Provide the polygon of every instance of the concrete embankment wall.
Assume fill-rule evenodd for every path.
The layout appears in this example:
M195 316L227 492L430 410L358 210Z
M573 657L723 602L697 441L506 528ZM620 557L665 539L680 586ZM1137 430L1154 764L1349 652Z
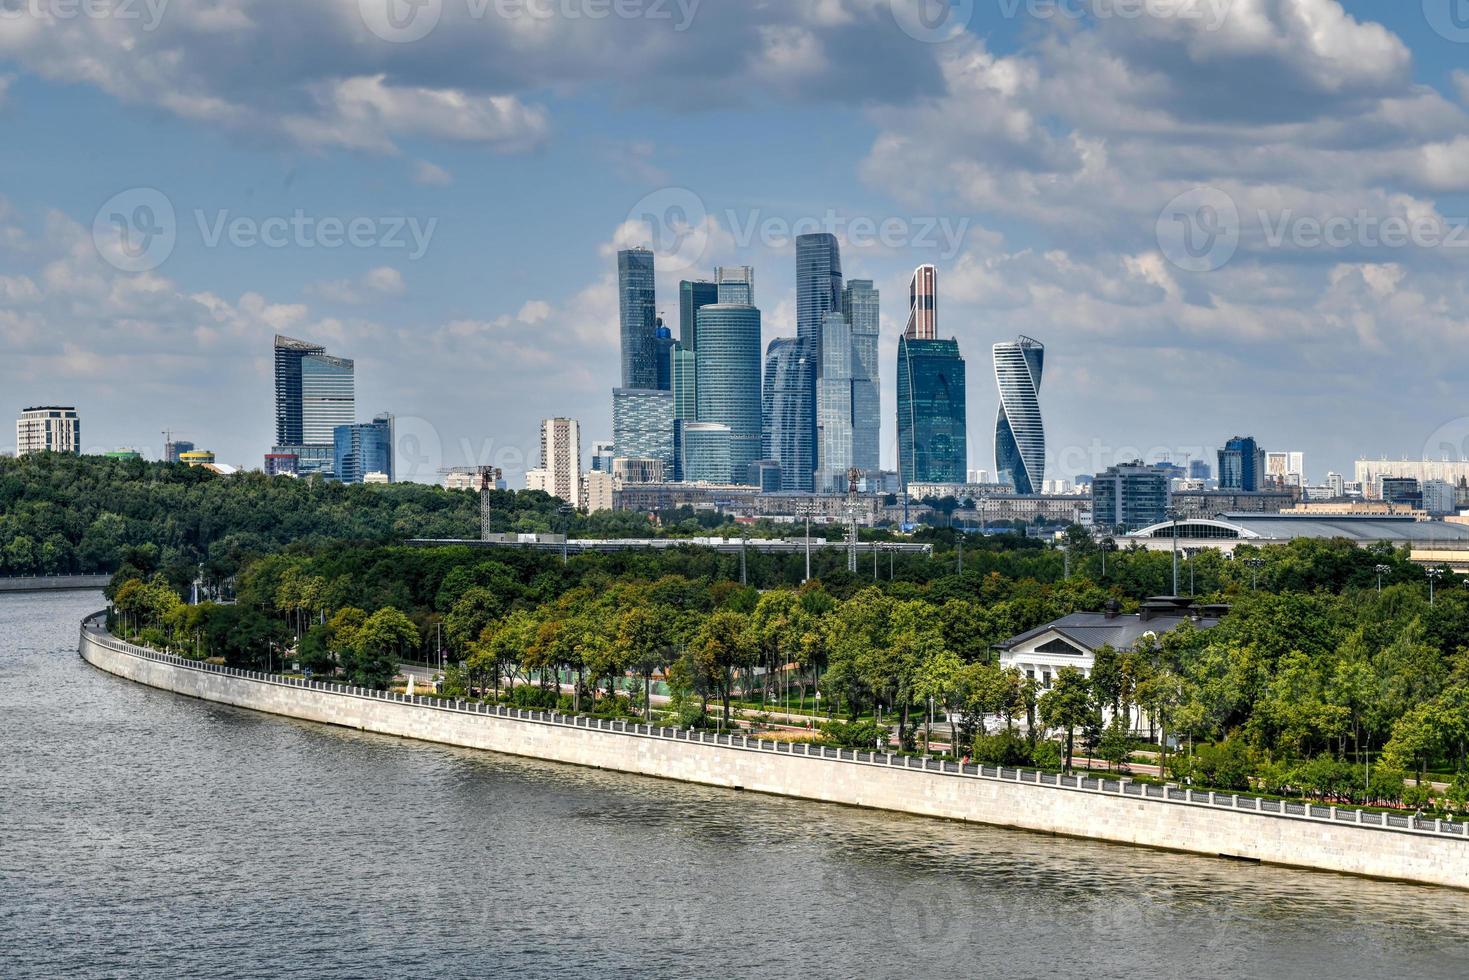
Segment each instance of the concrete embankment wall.
M590 720L414 702L355 689L314 687L277 678L203 669L141 651L104 634L83 628L80 651L84 659L100 669L146 685L212 701L321 723L509 754L722 787L1180 851L1469 889L1469 838L1464 827L1414 820L1401 829L1357 824L1354 812L1322 808L1320 814L1241 812L1237 797L1186 792L1162 799L1128 794L1120 785L1083 781L1040 783L1012 771L906 768L914 763L877 754L843 752L838 759L727 736L717 743L639 726L603 728ZM1134 792L1163 792L1160 788L1126 784Z
M99 575L68 575L0 578L0 593L60 590L89 590L106 588L111 578L109 574Z

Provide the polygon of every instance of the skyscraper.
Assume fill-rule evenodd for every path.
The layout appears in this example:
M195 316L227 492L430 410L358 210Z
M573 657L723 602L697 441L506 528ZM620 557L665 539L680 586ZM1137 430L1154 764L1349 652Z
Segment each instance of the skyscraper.
M656 387L660 390L672 390L672 354L678 343L673 338L670 330L659 319L656 326L654 344L656 371Z
M910 314L905 334L908 338L925 340L937 338L936 315L936 267L925 264L915 269L910 285Z
M729 483L732 467L730 456L731 429L725 424L707 422L686 422L681 420L676 423L678 451L677 479L688 482Z
M730 482L743 483L748 479L750 464L761 457L761 313L753 306L720 303L706 306L698 310L696 364L697 387L696 400L698 421L723 424L730 428Z
M967 471L967 430L964 362L956 340L927 340L911 339L904 335L899 341L897 369L898 460L900 485L905 491L912 482L963 483Z
M817 363L820 363L820 333L823 319L827 313L841 310L842 274L838 242L833 234L826 233L799 235L796 241L797 324L797 338L813 343Z
M79 415L74 406L38 406L23 409L16 426L17 457L22 457L31 453L48 452L79 454L81 449Z
M1228 441L1223 449L1218 451L1218 471L1219 489L1246 492L1255 492L1261 489L1265 468L1265 454L1253 437L1242 437L1236 436Z
M339 425L334 431L334 455L332 471L341 483L362 484L369 473L382 473L392 482L393 475L392 445L393 437L393 420L391 415L383 414L374 418L372 422Z
M715 302L726 305L754 306L754 269L748 266L717 267L715 273L716 295Z
M542 420L540 435L540 469L546 472L545 491L576 507L581 507L581 465L579 423L573 419L559 417Z
M879 292L870 280L849 280L842 294L842 311L850 325L853 354L852 413L853 438L852 463L875 484L880 469L881 414L879 352Z
M674 396L674 418L692 421L697 419L697 366L695 353L679 344L675 346L670 356L671 368L672 391Z
M335 457L335 429L355 422L355 365L352 360L327 355L323 346L278 335L274 341L276 413L276 442L271 454L298 456L298 471L305 474L333 471Z
M617 458L648 459L656 460L671 470L674 462L673 427L674 392L654 389L638 389L620 388L613 391L613 419L615 454Z
M815 385L815 366L807 346L795 338L776 338L768 345L765 362L762 441L764 457L779 465L781 490L810 492L813 488L816 459L814 400L809 396Z
M853 464L853 359L852 331L843 314L833 311L824 315L822 327L822 363L817 388L818 455L815 488L819 492L838 492L847 488L847 471Z
M691 281L685 280L680 282L680 326L679 341L686 350L693 352L696 348L697 325L696 316L698 309L703 306L719 302L716 282L700 280Z
M1094 478L1092 485L1093 520L1096 527L1109 531L1120 527L1129 531L1159 523L1165 519L1170 498L1168 473L1162 467L1145 465L1140 461L1111 467Z
M622 387L630 389L657 389L656 336L657 321L654 279L654 253L645 247L618 251L620 332L621 336Z
M995 454L998 480L1010 483L1018 494L1028 495L1040 492L1044 479L1045 457L1045 432L1038 399L1044 364L1044 345L1023 335L1015 341L996 344L993 348L994 367L1000 400L996 423Z

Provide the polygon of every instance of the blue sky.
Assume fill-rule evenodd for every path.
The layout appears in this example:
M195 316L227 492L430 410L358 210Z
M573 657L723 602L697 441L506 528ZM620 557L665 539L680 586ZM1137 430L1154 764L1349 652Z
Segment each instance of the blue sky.
M558 413L582 419L584 444L610 435L610 388L618 381L614 249L646 241L660 248L660 306L676 319L676 280L725 264L754 264L768 338L794 332L793 232L835 221L848 277L874 278L883 294L885 460L891 465L894 352L913 266L938 265L940 333L957 337L969 360L970 467L991 468L995 394L988 347L1023 331L1049 346L1044 388L1051 475L1068 476L1135 455L1208 453L1234 433L1253 433L1269 448L1304 450L1314 479L1362 454L1460 456L1469 437L1464 273L1469 254L1469 11L1456 22L1454 0L1374 4L1311 0L959 0L825 0L765 2L642 0L580 0L427 0L386 21L389 0L115 0L80 16L73 0L0 0L0 385L12 412L32 403L77 403L88 449L138 446L156 455L163 428L216 450L222 460L257 467L272 438L271 336L279 330L357 359L359 415L395 411L416 478L432 479L438 466L496 462L512 477L535 460L537 419ZM111 216L165 219L167 237L121 239ZM357 243L324 248L320 223L358 226ZM251 235L298 221L276 248ZM863 239L863 222L889 227L886 243ZM1177 237L1224 228L1223 242Z

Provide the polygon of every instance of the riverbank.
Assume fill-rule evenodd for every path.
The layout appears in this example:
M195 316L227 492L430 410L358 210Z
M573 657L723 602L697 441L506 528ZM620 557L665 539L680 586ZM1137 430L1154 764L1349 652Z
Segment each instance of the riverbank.
M98 575L67 575L43 576L0 577L0 593L17 593L47 591L78 590L101 590L109 584L111 576L107 574Z
M1207 855L1469 889L1469 837L1463 824L1158 787L1104 778L1073 777L935 762L874 753L787 744L459 702L445 702L200 664L148 651L108 636L94 617L82 626L80 655L93 666L146 685L212 701L310 721L538 759L777 795Z

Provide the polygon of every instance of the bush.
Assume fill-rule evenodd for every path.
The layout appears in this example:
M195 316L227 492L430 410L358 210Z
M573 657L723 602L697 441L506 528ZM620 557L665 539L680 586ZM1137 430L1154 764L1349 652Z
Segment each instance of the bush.
M520 708L534 710L548 710L556 708L560 697L559 692L553 688L543 688L537 685L525 684L516 687L510 692L508 700L511 705Z
M982 763L994 766L1018 767L1031 764L1033 756L1033 746L1029 741L1008 728L993 735L980 735L975 740L973 756L976 760Z
M830 721L821 724L822 740L828 744L844 748L874 750L887 744L890 732L889 728L872 721L858 721L852 722Z
M1251 789L1251 779L1257 768L1253 752L1243 740L1236 736L1231 736L1216 745L1200 745L1194 755L1190 775L1195 783L1220 790L1247 791Z
M1038 769L1056 772L1062 769L1064 760L1061 746L1053 740L1043 739L1036 743L1031 752L1031 764Z

